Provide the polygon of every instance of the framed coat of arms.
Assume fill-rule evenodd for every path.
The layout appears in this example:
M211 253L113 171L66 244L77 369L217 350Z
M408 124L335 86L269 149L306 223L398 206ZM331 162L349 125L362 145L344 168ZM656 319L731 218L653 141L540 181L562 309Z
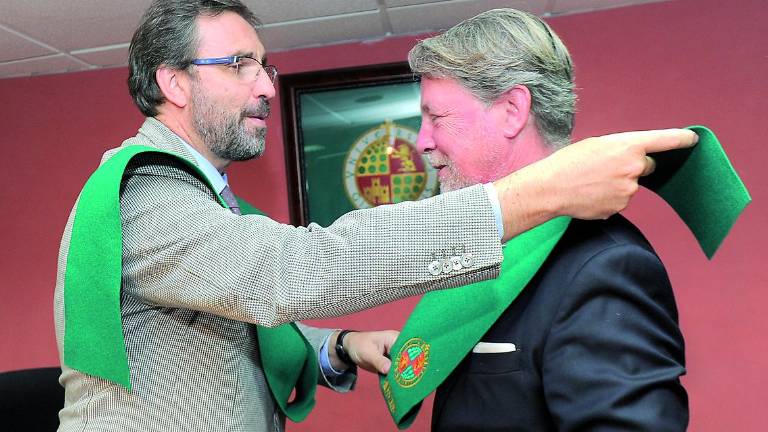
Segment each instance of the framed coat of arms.
M436 172L417 151L416 142L420 122L419 83L405 63L306 73L281 76L280 84L285 136L286 155L291 211L291 222L297 226L314 222L327 226L342 214L354 210L433 196L438 190Z

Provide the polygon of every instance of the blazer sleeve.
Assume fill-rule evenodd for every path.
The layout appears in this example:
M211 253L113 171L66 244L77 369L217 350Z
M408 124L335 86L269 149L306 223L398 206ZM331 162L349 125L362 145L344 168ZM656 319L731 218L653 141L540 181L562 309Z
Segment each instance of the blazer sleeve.
M688 421L688 396L678 379L685 371L683 338L678 326L674 298L668 277L658 257L637 245L618 245L602 251L588 260L566 288L544 349L542 371L546 401L559 431L685 431Z
M395 300L437 289L459 286L497 276L502 257L499 237L490 203L483 187L477 186L425 200L350 212L326 228L311 223L308 227L293 227L256 215L236 216L219 204L203 184L173 160L155 155L137 159L136 166L130 166L121 190L121 215L123 231L123 292L149 304L198 310L236 320L270 326L293 321L344 315ZM453 253L462 249L474 256L474 266L432 276L428 268L436 255Z

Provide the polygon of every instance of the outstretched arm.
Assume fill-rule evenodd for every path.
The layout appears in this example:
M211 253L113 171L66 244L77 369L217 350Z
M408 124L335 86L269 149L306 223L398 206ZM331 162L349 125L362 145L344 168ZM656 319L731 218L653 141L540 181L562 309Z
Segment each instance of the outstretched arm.
M653 171L654 163L646 154L693 146L699 138L693 131L682 129L669 129L620 133L586 139L561 149L545 159L517 171L499 180L494 183L501 205L505 241L556 216L567 215L580 219L603 219L624 209L638 188L638 178Z

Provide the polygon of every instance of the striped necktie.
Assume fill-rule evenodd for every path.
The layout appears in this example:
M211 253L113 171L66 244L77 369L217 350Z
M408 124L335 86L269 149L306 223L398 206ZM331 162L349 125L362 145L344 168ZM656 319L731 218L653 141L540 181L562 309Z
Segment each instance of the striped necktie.
M227 184L220 194L221 196L229 207L232 212L238 215L242 214L240 209L239 204L235 196Z

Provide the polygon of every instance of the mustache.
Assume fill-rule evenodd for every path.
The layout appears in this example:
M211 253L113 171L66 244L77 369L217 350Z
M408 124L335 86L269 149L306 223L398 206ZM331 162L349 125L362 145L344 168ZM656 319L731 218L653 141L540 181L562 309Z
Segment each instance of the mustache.
M243 118L248 117L255 117L265 119L269 116L270 112L270 103L266 100L262 99L259 103L254 106L249 106L243 111L242 116Z
M446 157L439 155L434 154L436 153L430 153L426 156L429 162L432 166L448 166L450 161Z

